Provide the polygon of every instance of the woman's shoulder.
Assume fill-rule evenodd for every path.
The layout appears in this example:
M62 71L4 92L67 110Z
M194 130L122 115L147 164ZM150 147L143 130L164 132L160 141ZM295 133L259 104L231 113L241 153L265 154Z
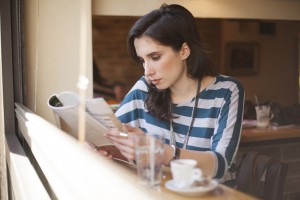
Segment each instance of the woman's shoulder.
M216 77L217 81L222 82L226 81L235 82L239 82L237 79L231 76L226 75L222 74L218 74Z
M136 82L126 95L124 99L123 98L123 103L127 103L131 101L140 99L144 99L146 95L148 92L148 88L149 86L144 76L137 81Z
M233 77L221 74L220 74L216 76L216 79L215 84L221 86L219 85L226 87L236 87L242 89L243 89L243 87L239 80Z
M149 85L147 81L143 75L134 85L131 89L130 92L137 90L143 91L147 92L148 90Z

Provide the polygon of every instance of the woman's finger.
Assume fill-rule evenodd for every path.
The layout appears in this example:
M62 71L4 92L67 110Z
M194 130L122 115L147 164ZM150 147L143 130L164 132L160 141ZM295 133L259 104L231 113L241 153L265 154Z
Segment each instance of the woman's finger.
M128 139L128 133L124 132L121 132L117 130L111 130L109 131L105 133L104 132L104 136L112 139L113 138Z
M117 143L122 145L131 146L131 148L134 148L134 137L135 133L128 133L120 132L117 134L110 134L104 135L108 138L114 143Z
M106 151L100 149L96 152L103 156L107 157L111 159L114 157L111 155Z
M127 152L121 152L121 154L129 160L135 160L135 155Z
M109 129L108 131L104 133L104 136L113 136L117 137L120 133L120 131L116 129Z
M136 128L131 126L128 124L123 124L123 125L128 132L132 132L138 134L144 134L144 133L140 128Z
M120 151L122 155L126 157L126 158L130 160L134 160L135 158L135 152L133 148L128 146L117 144L115 144L116 146Z

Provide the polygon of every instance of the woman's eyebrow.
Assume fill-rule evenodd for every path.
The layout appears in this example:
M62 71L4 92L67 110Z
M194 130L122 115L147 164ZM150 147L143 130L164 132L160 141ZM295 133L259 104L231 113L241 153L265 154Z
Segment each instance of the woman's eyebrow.
M156 54L157 54L161 53L159 51L155 51L153 52L152 52L146 55L146 57L150 57ZM141 59L142 59L142 57L138 55L136 56Z

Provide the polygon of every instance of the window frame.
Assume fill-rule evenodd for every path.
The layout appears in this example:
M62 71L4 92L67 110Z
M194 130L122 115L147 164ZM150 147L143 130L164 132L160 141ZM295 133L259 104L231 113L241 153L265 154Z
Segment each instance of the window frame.
M0 31L1 39L0 37L1 51L0 49L2 77L1 93L2 99L2 112L1 114L3 119L1 133L0 131L1 138L0 143L1 149L1 164L0 168L1 174L0 178L1 184L1 188L0 199L10 199L14 196L11 185L10 185L12 176L9 173L7 159L14 159L14 156L9 157L10 153L8 147L8 143L12 142L14 144L19 143L19 141L21 135L16 133L16 121L14 107L14 103L17 102L23 103L23 92L24 87L22 78L23 64L23 54L22 29L23 15L22 10L23 0L2 0L0 3ZM21 146L17 144L15 148L19 150Z

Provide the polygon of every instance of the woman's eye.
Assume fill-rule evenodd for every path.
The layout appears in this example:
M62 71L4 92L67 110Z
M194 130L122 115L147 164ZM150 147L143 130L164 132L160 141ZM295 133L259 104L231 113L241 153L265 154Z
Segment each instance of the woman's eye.
M160 58L160 56L154 56L151 58L155 61L159 60Z
M140 58L139 61L140 63L144 63L144 60Z

